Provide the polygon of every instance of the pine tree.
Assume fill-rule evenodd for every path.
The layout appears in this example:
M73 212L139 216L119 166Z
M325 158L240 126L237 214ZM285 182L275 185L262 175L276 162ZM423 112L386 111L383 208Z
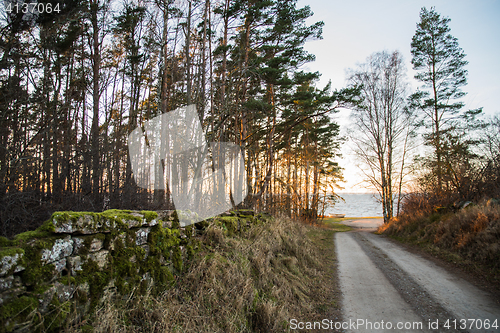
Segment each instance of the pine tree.
M446 137L456 128L458 119L464 104L460 100L466 93L460 89L467 84L467 71L465 67L468 63L465 59L465 52L459 47L457 38L451 35L449 25L450 19L442 16L435 11L433 7L429 10L423 6L420 13L420 19L415 34L412 39L411 50L413 67L417 72L415 78L424 83L423 90L418 91L410 97L414 105L424 112L424 122L431 128L431 132L425 136L427 142L434 150L433 168L437 179L437 190L442 191L443 176L444 172L445 146ZM465 112L464 116L475 116L480 113L481 109Z

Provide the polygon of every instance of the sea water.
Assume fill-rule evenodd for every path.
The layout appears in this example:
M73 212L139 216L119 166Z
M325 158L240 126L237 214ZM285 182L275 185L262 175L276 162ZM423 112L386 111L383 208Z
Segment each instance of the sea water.
M341 193L340 196L346 201L338 201L334 206L330 206L325 209L325 215L338 214L345 214L346 217L367 217L382 216L382 206L378 194L370 193Z

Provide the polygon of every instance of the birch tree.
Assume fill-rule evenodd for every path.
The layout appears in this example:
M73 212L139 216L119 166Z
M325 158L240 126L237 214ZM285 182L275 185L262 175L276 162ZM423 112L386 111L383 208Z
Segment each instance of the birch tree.
M365 167L363 171L368 181L377 189L381 197L383 210L384 222L388 222L394 215L393 204L396 190L401 198L401 186L395 186L402 183L404 164L407 157L408 139L411 135L414 124L414 116L406 106L407 92L406 72L403 62L403 57L396 51L392 53L382 52L372 54L364 64L360 64L355 70L351 70L349 77L350 85L360 87L362 102L351 111L356 130L351 138L355 145L357 155Z

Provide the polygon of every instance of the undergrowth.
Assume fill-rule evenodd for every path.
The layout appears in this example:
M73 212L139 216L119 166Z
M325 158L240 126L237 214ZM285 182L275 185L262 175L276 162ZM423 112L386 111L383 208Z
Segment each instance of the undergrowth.
M388 223L380 227L378 231L401 241L418 245L427 251L444 259L479 274L483 274L498 287L500 283L500 205L475 205L457 211L439 212L427 210L409 210L398 218L394 218Z
M243 232L231 236L220 226L210 225L202 240L203 251L198 252L182 274L178 276L170 289L159 295L152 295L149 291L142 295L138 292L125 299L120 299L109 289L93 317L67 328L67 332L282 332L289 331L289 320L293 318L316 319L325 317L338 310L336 306L333 287L334 283L333 242L333 231L304 225L284 218L278 218L254 226Z

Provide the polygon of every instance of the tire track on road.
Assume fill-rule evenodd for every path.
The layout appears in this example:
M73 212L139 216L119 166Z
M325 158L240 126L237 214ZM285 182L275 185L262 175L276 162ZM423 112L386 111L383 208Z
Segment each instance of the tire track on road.
M448 320L457 319L450 313L407 273L395 263L383 252L366 238L366 232L351 232L350 234L364 252L392 285L403 299L422 320L424 327L428 327L429 322L435 322L437 319L439 323L444 323ZM430 330L432 332L443 332L443 327L438 329ZM451 329L445 332L468 332Z
M423 320L403 298L377 266L374 260L365 253L362 242L357 241L352 231L345 233L337 233L335 238L338 262L338 276L343 297L342 304L344 322L350 323L361 321L373 323L372 325L348 326L348 332L431 332L423 326ZM394 326L398 323L422 323L421 330L407 329L394 330ZM391 328L387 327L387 322L391 322Z

